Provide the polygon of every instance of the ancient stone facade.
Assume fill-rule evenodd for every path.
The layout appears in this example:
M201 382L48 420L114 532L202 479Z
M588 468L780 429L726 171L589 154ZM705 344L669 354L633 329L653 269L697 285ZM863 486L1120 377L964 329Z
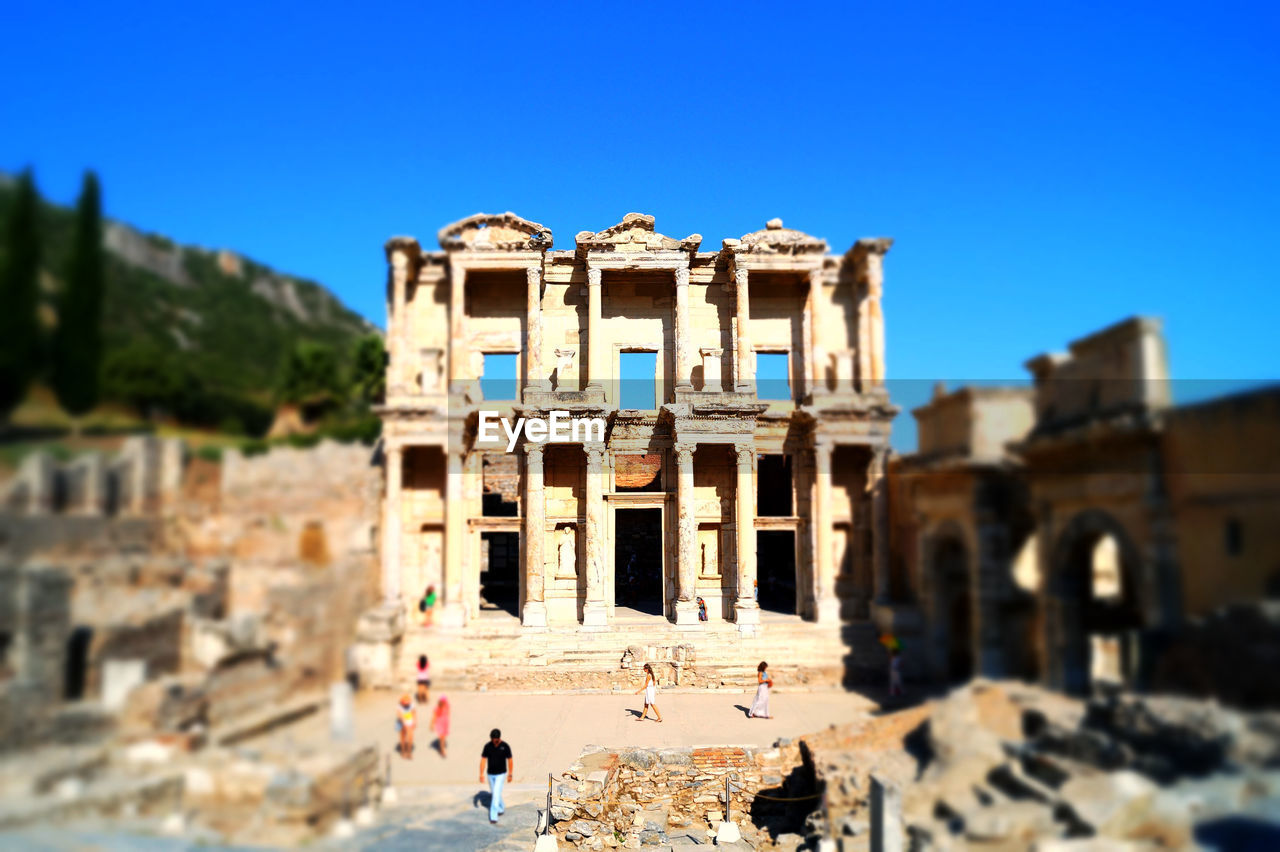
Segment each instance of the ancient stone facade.
M653 217L634 213L601 232L581 231L568 250L553 250L552 233L542 225L508 214L471 216L439 231L440 252L425 251L410 237L389 240L387 397L383 408L386 485L381 534L383 592L416 623L418 601L429 585L441 594L440 625L464 625L504 608L529 629L566 626L599 631L644 614L693 629L730 621L744 634L756 633L761 607L824 623L837 623L841 612L866 615L874 600L888 598L887 502L884 474L892 407L885 389L881 297L886 239L860 240L843 256L831 256L824 241L771 221L766 228L704 252L698 234L677 240L657 233ZM486 410L506 418L550 418L554 410L607 423L603 436L580 433L560 442L521 441L511 456L506 433L487 437L479 419Z
M973 675L1035 677L1056 688L1082 693L1099 679L1137 687L1188 682L1168 675L1166 654L1193 622L1227 606L1249 605L1280 594L1280 538L1273 523L1276 493L1280 493L1280 453L1276 451L1280 390L1274 387L1188 406L1174 408L1160 323L1135 317L1071 343L1068 353L1041 355L1028 362L1033 388L965 388L936 398L914 412L920 428L920 450L891 465L895 588L906 605L898 607L901 622L919 631L917 665L938 678L964 680ZM1215 688L1221 673L1201 672L1205 692L1238 693Z

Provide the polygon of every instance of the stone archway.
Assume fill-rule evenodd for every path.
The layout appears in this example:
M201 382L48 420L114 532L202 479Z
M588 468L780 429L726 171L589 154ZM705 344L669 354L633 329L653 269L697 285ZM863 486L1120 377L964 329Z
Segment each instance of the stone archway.
M1047 671L1051 685L1071 694L1087 694L1096 680L1108 680L1132 687L1140 667L1140 635L1145 626L1139 582L1141 558L1124 526L1103 510L1089 509L1075 516L1059 535L1052 550L1046 588L1046 628Z
M955 523L948 523L926 538L924 562L929 584L928 603L930 618L930 653L934 677L948 683L959 683L969 680L975 673L974 640L974 607L971 562L972 556L962 531Z

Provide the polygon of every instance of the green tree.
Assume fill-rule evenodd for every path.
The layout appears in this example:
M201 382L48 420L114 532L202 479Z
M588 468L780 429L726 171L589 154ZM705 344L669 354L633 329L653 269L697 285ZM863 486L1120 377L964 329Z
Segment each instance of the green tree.
M3 265L0 269L0 421L6 420L12 411L24 398L30 382L39 369L40 344L37 313L39 293L38 286L40 259L39 216L39 201L31 171L27 168L19 178L15 201L5 228Z
M124 402L132 406L144 417L152 418L161 413L178 414L182 411L191 381L177 359L169 356L156 345L143 339L131 342L123 348L112 351L105 359L102 372L102 394L104 398Z
M77 207L72 247L65 281L57 303L58 324L54 335L53 356L53 386L61 406L73 416L79 417L91 410L98 401L102 346L102 320L104 277L100 189L96 175L91 171L86 173Z
M384 395L387 356L382 337L376 333L360 338L355 344L352 359L352 389L356 397L366 405L381 401Z
M338 358L333 348L322 344L303 342L296 345L286 357L279 390L281 400L288 403L311 405L333 405L342 398L342 386Z

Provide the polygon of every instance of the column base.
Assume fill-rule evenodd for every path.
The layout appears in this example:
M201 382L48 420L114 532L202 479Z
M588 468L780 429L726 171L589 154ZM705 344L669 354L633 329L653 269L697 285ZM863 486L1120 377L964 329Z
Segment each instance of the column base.
M688 626L700 624L698 617L698 609L696 601L676 601L675 606L675 624L679 626Z
M760 619L760 608L757 601L753 598L740 599L735 602L735 610L734 619L740 634L749 635L756 635L759 629Z
M547 614L545 602L541 601L526 601L523 607L521 615L522 621L522 625L527 628L547 628Z
M600 630L608 628L608 610L604 602L596 601L589 601L584 604L582 627L589 630Z
M828 625L838 623L840 619L840 603L838 599L834 597L818 599L814 606L814 611L815 621L820 624Z
M462 627L465 623L465 614L463 608L459 602L452 604L446 604L442 606L436 620L437 624L443 627Z

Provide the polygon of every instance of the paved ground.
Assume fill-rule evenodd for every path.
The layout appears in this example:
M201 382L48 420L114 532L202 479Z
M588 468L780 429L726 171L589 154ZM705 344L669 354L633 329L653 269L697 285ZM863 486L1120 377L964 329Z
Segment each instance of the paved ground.
M771 745L778 737L792 737L820 730L834 723L849 722L876 706L858 694L841 692L797 693L775 692L771 702L774 719L747 719L750 694L719 690L712 693L659 695L658 702L664 722L636 721L643 704L639 696L622 693L611 695L533 695L497 692L462 692L450 694L452 721L446 758L432 748L434 738L429 729L430 711L420 712L415 757L407 761L395 754L396 736L394 725L395 695L388 692L361 693L356 702L356 740L376 744L390 763L392 786L411 788L427 785L475 784L477 780L481 750L491 728L498 727L513 750L516 784L545 785L548 772L560 773L576 759L585 745L628 746ZM327 720L318 717L310 727L308 736L326 736ZM433 706L439 695L432 691Z

